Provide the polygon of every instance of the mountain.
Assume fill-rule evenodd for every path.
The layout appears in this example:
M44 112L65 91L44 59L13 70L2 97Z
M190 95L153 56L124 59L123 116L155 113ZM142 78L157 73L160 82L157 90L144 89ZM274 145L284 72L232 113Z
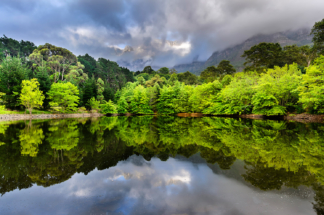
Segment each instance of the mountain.
M184 64L180 64L173 67L175 69L180 73L182 73L188 71L189 71L195 74L200 74L202 66L203 68L206 62L204 61L193 61L192 63Z
M229 60L233 66L238 70L236 71L242 71L244 67L243 66L245 59L240 56L243 55L244 51L249 49L253 46L258 44L262 42L275 43L279 43L284 46L295 44L299 46L310 44L312 43L312 36L310 36L310 29L299 29L301 30L292 31L280 32L268 35L263 35L261 34L248 39L242 43L228 48L221 51L217 51L212 54L205 62L193 62L188 64L184 64L173 66L178 72L182 72L189 71L197 75L199 75L203 70L209 66L218 65L220 61L225 60Z

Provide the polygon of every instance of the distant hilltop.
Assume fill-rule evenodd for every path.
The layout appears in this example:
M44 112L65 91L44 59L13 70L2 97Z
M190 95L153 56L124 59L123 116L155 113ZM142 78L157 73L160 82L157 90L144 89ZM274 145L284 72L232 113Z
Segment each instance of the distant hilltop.
M268 35L261 34L248 39L242 43L228 48L221 51L217 51L212 54L206 61L193 61L192 63L184 64L180 64L173 67L175 69L180 73L188 71L198 75L206 68L214 65L218 65L220 61L225 60L229 60L234 67L235 67L237 71L242 71L244 67L243 66L245 59L240 56L243 55L244 51L249 49L253 46L258 44L262 42L275 43L279 43L284 46L295 44L299 46L310 44L308 45L312 45L312 36L310 36L310 29L299 29L301 30L280 32Z

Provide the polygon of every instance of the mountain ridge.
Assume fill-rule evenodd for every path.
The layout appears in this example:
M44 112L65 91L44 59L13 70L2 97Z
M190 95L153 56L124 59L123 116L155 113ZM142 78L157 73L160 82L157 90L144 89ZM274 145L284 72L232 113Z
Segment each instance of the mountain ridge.
M310 44L312 43L312 37L310 34L310 29L305 28L293 31L278 32L273 34L260 34L252 37L239 44L230 47L220 51L216 51L205 61L193 61L192 63L175 65L173 68L177 70L180 73L188 71L198 75L206 68L213 65L217 66L221 60L227 60L231 61L231 64L235 67L237 71L242 71L244 67L243 64L246 60L240 56L243 55L244 51L249 49L253 46L258 44L262 42L274 43L278 43L282 46L292 45L295 44L299 46Z

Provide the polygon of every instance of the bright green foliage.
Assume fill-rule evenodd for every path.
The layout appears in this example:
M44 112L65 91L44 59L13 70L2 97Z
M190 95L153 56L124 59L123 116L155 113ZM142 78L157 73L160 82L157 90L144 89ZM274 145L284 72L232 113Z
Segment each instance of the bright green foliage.
M192 112L192 105L190 99L191 95L192 96L194 89L194 87L189 85L181 84L176 84L175 87L177 88L179 88L175 90L178 91L178 95L176 97L172 102L175 113L188 113Z
M126 100L125 96L121 96L118 101L117 106L117 112L123 114L127 113L129 108L129 106Z
M130 108L132 113L139 114L147 114L154 113L149 105L150 98L149 98L147 89L142 86L143 85L139 85L134 89L132 99L131 97Z
M3 99L7 108L9 108L13 109L19 107L21 103L20 104L19 98L19 94L21 91L21 84L23 80L27 79L27 74L29 70L26 66L22 64L21 59L20 59L16 57L12 57L8 56L5 60L3 60L0 66L0 92L6 93L3 97Z
M106 114L113 114L117 113L117 108L115 104L110 100L107 102L105 100L103 104L100 104L101 113Z
M55 149L54 153L56 154L58 150L66 150L68 151L74 148L78 145L80 135L79 130L77 125L77 121L69 119L64 119L62 120L57 120L53 121L50 123L51 125L49 129L49 133L46 139L50 144L52 149Z
M97 84L97 97L98 101L103 102L104 98L103 94L104 90L104 83L101 78L98 78L97 82L96 86Z
M45 96L44 96L42 91L39 90L39 83L36 78L31 80L23 80L22 83L22 88L20 96L21 104L23 105L28 109L30 114L32 114L33 107L34 108L38 108L42 106Z
M91 110L99 111L100 101L96 100L93 96L88 102L88 106L92 107L91 108Z
M39 150L39 145L43 143L42 142L45 137L42 129L35 126L29 126L23 130L21 130L19 137L21 148L21 154L24 155L28 155L32 157L36 157Z
M158 102L158 100L160 93L161 86L156 82L153 87L151 87L147 88L147 93L149 97L149 105L153 108L151 109L155 112L157 111L157 107L156 106ZM164 81L163 82L164 84Z
M300 95L299 102L302 103L304 109L309 112L314 113L324 113L324 93L323 95L324 87L324 57L323 55L318 58L315 61L314 65L311 66L307 68L306 73L303 77L302 81L298 90L300 92L299 97Z
M80 62L76 62L78 63L69 67L69 70L65 77L66 81L73 83L74 85L78 85L85 82L88 78L88 76L87 74L83 72L84 66Z
M77 87L68 81L67 83L54 83L51 87L50 91L46 94L48 95L50 100L51 100L50 105L52 108L59 107L61 112L65 112L69 110L74 111L77 106L79 102L79 91Z
M65 48L57 47L48 43L44 44L46 45L41 45L36 49L33 52L29 57L32 60L37 64L40 65L41 60L43 60L47 61L49 68L50 66L53 71L53 73L52 77L54 82L56 82L59 80L64 80L64 76L69 70L71 65L76 64L77 64L78 69L79 67L83 68L83 66L78 66L83 64L78 63L76 57L73 53L66 49ZM72 68L74 71L72 76L79 76L80 72L77 68Z
M137 78L137 83L141 85L145 85L145 79L141 76Z
M164 87L160 89L160 95L158 100L157 109L158 113L161 114L172 114L177 113L175 109L175 105L173 105L174 101L176 101L178 97L180 90L180 84L179 81L176 85L172 86L164 86Z
M153 78L147 81L146 80L145 86L148 87L152 87L157 83L161 88L166 82L166 80L163 76L162 79L159 75L155 75Z
M176 73L172 73L171 77L170 78L167 82L168 84L172 86L176 84L177 81L178 83L178 78Z
M229 85L233 77L230 75L225 75L225 76L221 78L221 82L223 86L223 87Z
M253 113L257 114L266 115L285 115L287 108L293 109L298 100L298 94L296 90L302 79L300 70L298 68L297 63L292 65L283 67L276 67L273 69L269 69L266 74L261 75L257 86L255 86L256 92L252 99Z
M222 84L217 80L214 81L214 82L197 86L193 89L193 92L189 100L192 107L192 112L201 113L205 111L209 107L213 106L214 102L217 97L218 94L222 88Z
M214 105L210 109L209 107L208 113L219 114L236 114L247 113L252 110L251 99L255 92L254 85L256 84L259 77L256 73L252 72L248 72L246 73L236 73L234 77L228 86L227 86L219 93L218 100L216 100Z

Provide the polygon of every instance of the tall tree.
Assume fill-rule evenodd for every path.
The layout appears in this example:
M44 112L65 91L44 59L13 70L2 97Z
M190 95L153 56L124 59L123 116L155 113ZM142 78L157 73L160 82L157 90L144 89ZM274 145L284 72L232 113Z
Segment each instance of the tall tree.
M85 68L84 67L83 71L88 74L89 78L93 77L97 78L96 67L97 62L96 61L93 57L87 54L86 54L83 56L79 55L78 57L78 61L83 64Z
M218 64L217 69L222 75L232 74L236 72L235 68L229 63L231 62L227 60L223 60Z
M50 105L52 107L59 107L61 112L64 112L68 110L75 110L79 102L79 91L77 87L68 81L67 83L54 83L51 87L50 91L46 94L48 95L50 100L51 100Z
M43 92L39 90L39 83L36 78L31 80L23 80L22 83L22 88L21 92L20 97L21 104L25 106L29 111L29 112L31 116L33 108L41 107L43 103L43 101L45 97L43 94Z
M244 70L247 71L253 71L264 72L265 69L270 68L274 68L274 66L283 66L284 64L282 60L282 48L279 43L261 43L252 47L250 47L252 48L243 52L245 53L241 56L246 58L246 60L244 64L245 68Z
M311 35L313 35L313 39L312 40L314 44L314 48L318 53L323 55L324 53L324 19L323 19L320 21L315 23L311 31Z
M20 105L19 98L19 94L21 91L21 84L23 80L27 79L27 75L29 71L30 70L26 67L27 66L22 64L21 59L14 57L7 56L5 60L1 63L0 68L0 92L6 93L3 97L6 107L13 109L19 107Z
M98 91L97 96L98 101L100 101L102 103L104 99L103 93L104 91L104 83L101 78L98 78L96 85L97 85L97 93Z
M181 73L177 74L178 79L180 82L184 82L185 84L190 85L198 84L198 78L197 76L193 74L188 71L184 73Z
M158 72L158 73L163 74L169 74L170 71L169 68L165 67L163 67L159 69Z
M44 44L46 45L41 45L36 49L33 52L30 56L29 56L32 61L33 59L38 66L39 66L41 62L41 60L43 60L47 61L49 66L51 67L54 72L53 76L54 78L54 82L58 82L58 79L64 80L64 76L65 74L69 69L72 64L77 65L77 58L73 53L66 49L61 47L57 47L48 43Z

